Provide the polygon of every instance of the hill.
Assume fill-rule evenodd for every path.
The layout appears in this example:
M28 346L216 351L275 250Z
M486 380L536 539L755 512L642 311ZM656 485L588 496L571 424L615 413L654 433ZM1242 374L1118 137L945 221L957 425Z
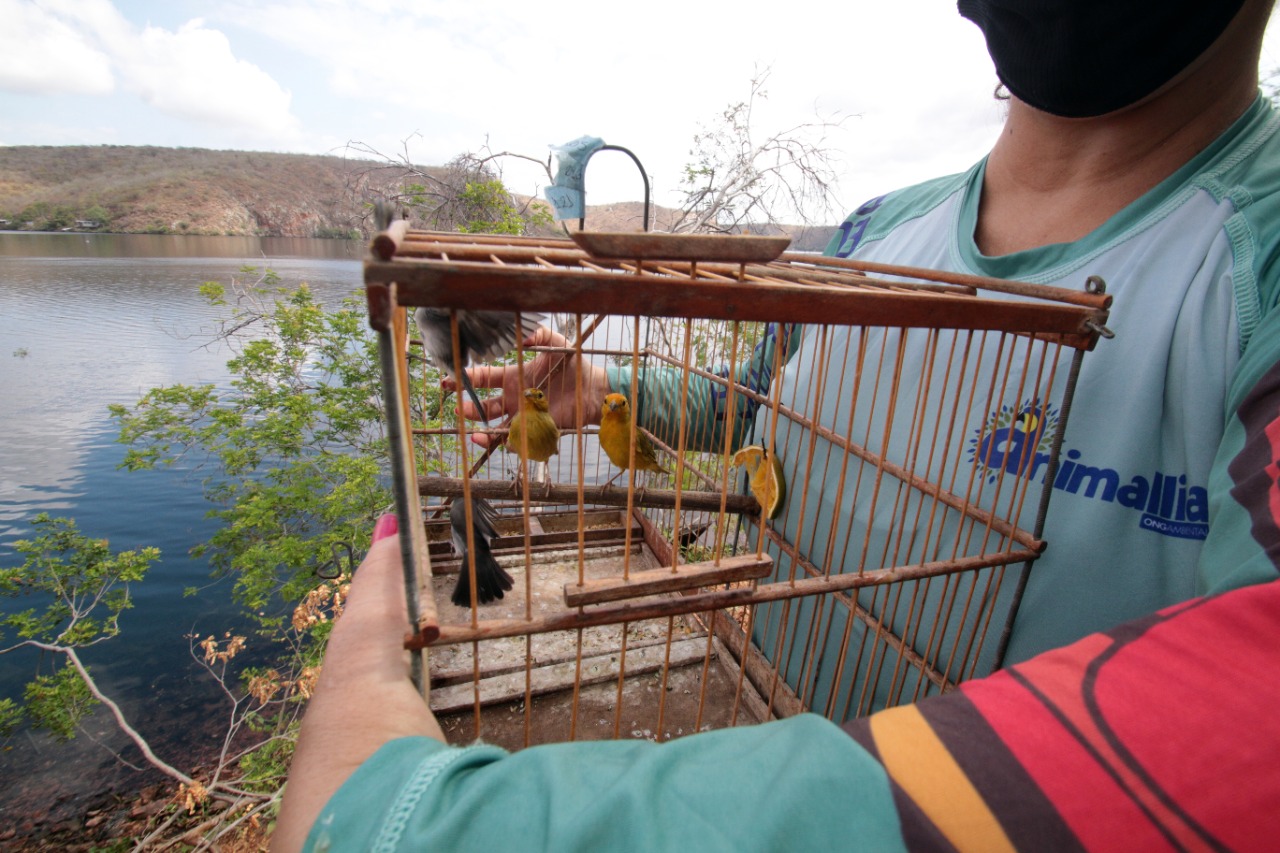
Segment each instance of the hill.
M177 148L121 146L24 146L0 148L0 218L9 219L8 228L43 230L88 229L127 233L172 233L280 236L346 236L359 229L364 213L355 181L371 164L339 157Z
M369 225L365 200L387 192L397 176L395 169L379 169L376 162L333 156L158 147L105 145L101 146L0 146L0 229L37 230L95 230L125 233L331 237L366 236ZM640 202L588 206L586 225L590 230L641 230L643 206ZM789 227L795 249L822 249L834 228L806 229ZM671 211L655 207L652 227L660 228L671 219Z

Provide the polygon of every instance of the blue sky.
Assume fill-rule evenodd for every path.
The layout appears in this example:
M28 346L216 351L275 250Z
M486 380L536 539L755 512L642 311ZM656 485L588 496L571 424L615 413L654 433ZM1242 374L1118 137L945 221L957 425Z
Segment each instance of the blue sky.
M753 73L768 67L767 99L758 103L754 127L766 134L823 116L848 117L826 143L841 152L839 196L846 207L897 186L965 168L988 149L1000 125L1000 109L990 96L996 79L978 30L956 14L954 3L793 0L764 6L652 0L645 4L545 4L519 0L264 0L257 2L182 0L0 0L0 145L129 144L349 155L353 140L392 156L406 153L415 163L440 164L464 150L511 151L543 160L550 146L589 134L634 150L650 173L657 202L671 202L694 134L731 103L746 98ZM640 198L638 179L625 157L593 159L586 190L591 204ZM509 159L503 174L514 190L533 193L543 182L533 166ZM1263 67L1280 66L1280 51L1273 27Z

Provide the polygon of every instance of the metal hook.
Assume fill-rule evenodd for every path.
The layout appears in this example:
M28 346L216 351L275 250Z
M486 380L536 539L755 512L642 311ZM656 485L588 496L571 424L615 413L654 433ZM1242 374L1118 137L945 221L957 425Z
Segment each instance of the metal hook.
M1084 289L1089 293L1101 295L1106 293L1106 284L1103 278L1097 275L1090 275L1086 280ZM1092 321L1085 321L1085 327L1096 333L1100 336L1107 339L1113 339L1115 336L1114 332L1107 327L1098 324Z
M341 577L344 572L344 560L348 570L353 573L356 566L354 551L350 543L343 541L330 543L331 559L323 564L316 567L315 572L318 577L325 580L333 580Z
M599 151L608 150L619 151L629 156L637 167L642 178L644 189L643 231L648 232L650 224L650 185L647 173L637 156L627 148L620 146L606 144L590 154L583 165L583 178L585 187L585 177L586 165L590 162L590 158ZM579 231L583 230L585 222L585 197L584 195L583 210L584 215L579 220Z
M1107 339L1114 339L1115 333L1106 326L1099 325L1091 321L1087 321L1084 323L1085 327L1095 332L1100 336Z

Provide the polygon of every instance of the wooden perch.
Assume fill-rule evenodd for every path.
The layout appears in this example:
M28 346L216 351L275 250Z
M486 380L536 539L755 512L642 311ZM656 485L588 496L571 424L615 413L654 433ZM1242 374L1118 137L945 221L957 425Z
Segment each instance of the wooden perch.
M530 553L540 553L577 547L580 540L586 548L598 548L623 542L626 535L625 513L615 509L584 511L580 520L577 511L529 515L530 531L528 544ZM490 549L499 562L518 554L522 565L525 551L524 515L500 514L494 524L498 536L490 542ZM426 522L433 576L456 573L461 570L461 561L455 554L451 541L448 520ZM638 520L632 519L633 547L639 548L643 528Z
M589 579L582 584L567 583L563 589L567 606L574 607L748 580L766 577L772 572L773 560L768 554L749 554L720 559L718 564L714 561L682 565L674 573L669 567L631 573L629 578L618 577Z
M717 491L680 490L679 494L680 508L684 510L719 512L723 499L726 512L759 515L759 505L753 496L732 494L724 497ZM530 485L530 499L539 503L577 505L580 491L575 484ZM485 480L473 479L470 484L472 496L488 499L521 499L522 492L514 480ZM418 478L419 494L425 496L460 498L462 494L462 479L424 476ZM613 506L627 506L627 488L612 486L588 486L583 489L583 503ZM641 487L636 489L633 495L633 504L640 507L672 508L676 506L677 491L666 489L653 489Z

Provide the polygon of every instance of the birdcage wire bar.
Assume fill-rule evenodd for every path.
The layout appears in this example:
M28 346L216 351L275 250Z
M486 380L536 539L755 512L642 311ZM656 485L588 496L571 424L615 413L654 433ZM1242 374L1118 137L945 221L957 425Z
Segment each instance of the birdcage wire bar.
M1066 421L1049 415L1063 395L1062 361L1076 365L1104 332L1110 299L1096 287L1080 291L790 253L768 260L720 256L726 243L693 243L679 259L665 257L663 234L624 240L628 257L600 257L568 240L416 232L399 222L373 240L364 270L372 324L390 348L400 411L387 413L406 427L392 454L406 472L403 512L424 519L405 545L423 608L405 646L429 651L430 675L422 687L440 713L470 711L469 737L495 737L480 709L507 704L523 725L503 745L587 737L666 736L815 710L837 720L940 692L975 674L1008 615L1007 567L1030 565L1046 544L1018 523L1027 502L1046 499L1026 470L1043 470L1043 447L1056 446ZM417 346L403 310L417 307L538 313L564 323L565 345L519 347L517 363L536 356L609 362L632 375L669 371L685 400L692 381L727 399L722 444L691 432L683 406L674 427L646 429L669 473L650 477L628 472L617 486L588 482L590 470L606 470L595 425L567 429L541 483L503 452L470 444L474 431L501 437L506 424L482 426L446 416L438 427L410 422L407 365ZM446 502L475 496L492 501L502 519L493 552L516 578L512 609L454 608L444 591L463 566L450 547ZM758 439L788 472L788 495L778 518L762 519L760 505L726 464L749 409ZM769 383L754 388L732 372L768 330L793 329L799 344L774 347ZM535 730L533 705L556 690L571 693L565 726ZM656 679L656 699L632 696L633 679ZM628 731L624 722L642 704L653 727ZM553 584L540 573L557 561L569 567ZM919 370L903 370L906 351L923 354ZM1004 419L972 424L973 412L1001 412ZM645 405L631 381L632 407ZM682 704L671 683L687 684ZM572 389L581 412L582 387Z

